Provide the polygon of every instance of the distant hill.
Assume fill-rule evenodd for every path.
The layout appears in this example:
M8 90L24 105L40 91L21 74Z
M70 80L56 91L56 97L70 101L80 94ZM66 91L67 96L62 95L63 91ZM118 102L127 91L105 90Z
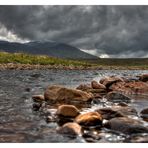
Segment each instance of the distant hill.
M3 51L13 53L17 53L21 52L36 55L47 55L53 57L63 58L72 59L96 59L99 57L96 57L87 53L86 53L75 47L71 46L67 44L54 42L55 41L35 41L24 43L13 42L3 41L1 39L0 44L0 51Z

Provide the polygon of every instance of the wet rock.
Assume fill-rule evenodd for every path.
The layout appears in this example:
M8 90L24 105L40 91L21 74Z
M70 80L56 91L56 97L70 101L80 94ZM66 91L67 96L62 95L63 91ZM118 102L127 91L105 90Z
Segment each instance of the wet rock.
M106 89L106 88L103 84L99 83L96 81L92 81L91 83L91 87L94 89Z
M130 103L131 102L131 98L128 97L123 94L119 93L120 92L116 92L112 91L114 92L110 92L106 95L106 99L109 101L116 103L123 102Z
M74 118L66 117L62 116L58 117L60 116L56 117L56 121L59 126L62 126L67 123L75 121L74 120Z
M101 92L101 94L97 93L92 93L93 95L93 99L94 97L93 101L96 97L98 99L102 99L103 97Z
M101 78L99 82L99 83L103 84L103 83L106 79L107 77L103 78Z
M123 117L125 116L121 113L117 111L112 110L114 109L108 108L104 108L96 110L98 113L102 115L102 118L107 120L117 117Z
M39 111L39 109L40 109L42 105L39 103L34 103L32 106L34 111Z
M119 106L125 107L129 105L128 104L124 102L120 102L116 104Z
M72 122L70 122L65 124L57 130L58 133L66 135L71 137L75 137L81 135L82 130L80 125L76 123Z
M38 78L41 76L40 74L36 73L34 74L32 74L31 77Z
M135 135L131 136L124 141L124 142L133 143L148 143L148 135L142 134L144 135L140 134L137 134L139 135Z
M89 89L93 89L92 88L90 84L80 84L76 89L80 90L85 91Z
M66 88L62 86L58 86L54 85L53 86L49 86L46 90L44 94L45 99L49 101L57 102L61 102L65 101L69 102L76 101L83 101L81 102L85 101L83 102L91 101L93 97L93 95L89 93L79 90L75 89Z
M80 112L79 111L75 106L71 105L61 105L60 107L59 105L57 112L55 113L59 116L69 117L73 117L73 118L77 116L77 114L78 116Z
M103 120L101 115L99 113L95 112L90 112L88 113L82 114L76 117L75 122L76 122L81 125L84 126L97 126L95 127L100 126L102 125L102 120Z
M114 107L109 107L103 108L96 110L96 111L102 115L103 119L109 120L110 119L118 117L126 117L130 115L132 115L137 116L137 112L134 108L126 106L125 107L119 106L112 106Z
M110 76L112 77L107 77L100 80L101 81L99 82L108 88L114 83L119 82L123 82L125 81L121 78L116 76Z
M139 80L144 82L148 82L148 74L144 74L140 76L139 75Z
M33 101L37 102L41 102L45 101L45 99L43 95L33 95L32 97Z
M97 141L101 139L101 136L96 132L98 131L94 131L88 130L90 131L83 131L83 135L82 135L85 140L85 141L89 142L93 142L94 143L95 142L99 142Z
M144 120L148 122L148 108L144 109L140 112L140 115Z
M125 94L130 94L128 95L135 94L148 94L148 83L142 82L133 81L131 82L120 82L112 84L109 88L111 90L121 92Z
M112 130L118 131L123 133L126 134L130 134L128 135L139 133L148 133L148 128L146 127L144 127L143 123L137 120L125 117L120 117L116 118L112 118L111 120L109 120L108 124L106 124L106 127L111 129Z
M86 92L94 94L95 93L99 94L106 93L108 92L104 89L88 89Z
M53 117L51 116L47 116L46 119L47 124L48 123L53 122L55 121Z
M132 108L134 107L124 106L112 106L112 110L116 111L120 113L125 116L127 116L132 115L137 116L137 112L136 109Z
M31 90L31 88L25 88L26 93L27 92L30 92Z
M148 114L148 108L144 109L139 113L144 114Z

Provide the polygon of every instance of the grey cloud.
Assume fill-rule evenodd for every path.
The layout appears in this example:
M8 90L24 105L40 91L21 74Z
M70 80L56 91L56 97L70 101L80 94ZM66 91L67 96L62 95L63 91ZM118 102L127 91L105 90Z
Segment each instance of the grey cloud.
M0 6L0 23L4 25L8 31L15 33L19 37L23 39L34 40L53 40L70 44L82 49L97 49L97 54L107 54L115 57L116 55L122 57L127 54L130 57L134 56L139 57L143 57L147 54L148 50L148 6L53 6Z

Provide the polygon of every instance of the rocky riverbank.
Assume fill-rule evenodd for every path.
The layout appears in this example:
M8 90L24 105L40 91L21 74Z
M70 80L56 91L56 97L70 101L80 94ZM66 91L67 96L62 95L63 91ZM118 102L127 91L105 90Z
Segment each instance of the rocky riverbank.
M105 131L107 133L111 132L118 135L122 142L148 142L148 108L144 108L140 113L131 105L136 99L141 99L134 97L138 95L143 95L148 97L148 74L143 74L145 75L140 75L135 78L130 78L114 76L104 77L99 81L93 81L87 84L81 84L75 88L68 88L64 86L58 85L51 85L47 87L43 95L32 95L33 102L32 109L43 114L47 123L57 123L57 133L72 138L81 137L87 142L94 142L101 141L104 135L101 131ZM49 109L52 105L56 106L56 110L53 114L50 109ZM91 107L92 105L96 107L90 111L85 112L85 108Z
M98 65L92 66L94 65L79 66L81 65L77 66L72 65L66 66L61 64L60 66L60 64L56 65L52 65L48 64L50 65L33 64L28 64L12 63L4 63L0 64L0 70L10 70L8 69L15 70L35 70L33 69L42 70L51 69L72 70L114 70L112 69L117 70L147 70L147 67L143 66L106 66L108 65L104 66L99 65L97 66Z

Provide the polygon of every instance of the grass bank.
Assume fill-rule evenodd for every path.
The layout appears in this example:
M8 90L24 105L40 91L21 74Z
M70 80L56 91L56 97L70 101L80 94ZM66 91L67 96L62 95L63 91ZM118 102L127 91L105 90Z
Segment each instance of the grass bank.
M40 65L54 65L71 66L92 66L92 64L90 64L84 61L80 61L68 60L56 58L47 56L37 55L32 55L21 53L14 53L0 52L0 64L12 63L17 64L17 63L22 64L26 64L35 65L39 64Z
M130 69L132 70L135 69L148 70L148 60L147 58L143 59L107 59L87 60L67 60L58 58L50 57L46 56L32 55L21 53L14 53L0 52L0 69L40 69L44 68L44 69L48 68L49 69L53 68L60 69L110 69L120 69L118 70L127 69L125 70Z

